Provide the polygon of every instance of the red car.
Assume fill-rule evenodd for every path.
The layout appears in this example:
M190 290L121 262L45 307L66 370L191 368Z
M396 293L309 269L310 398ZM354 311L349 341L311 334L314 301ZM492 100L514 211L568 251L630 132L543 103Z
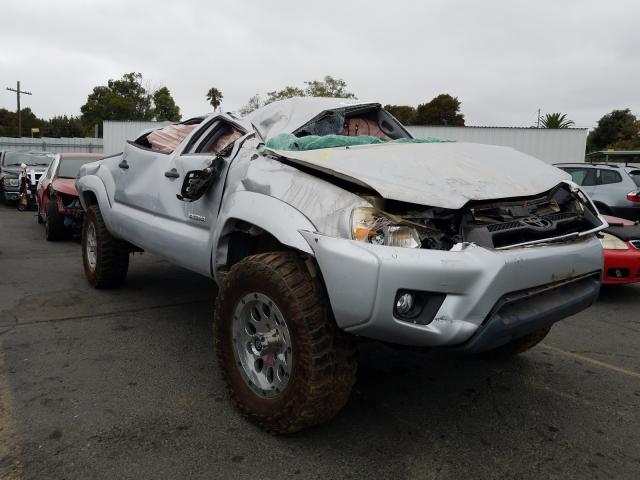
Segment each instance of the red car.
M610 226L604 230L601 240L604 250L604 271L602 280L604 284L624 284L640 282L640 223L611 216L604 216Z
M46 239L52 241L68 238L71 233L75 236L79 235L83 213L75 186L75 180L80 168L83 164L93 162L105 156L101 154L83 153L65 153L58 154L38 182L36 197L38 208L38 223L45 223Z

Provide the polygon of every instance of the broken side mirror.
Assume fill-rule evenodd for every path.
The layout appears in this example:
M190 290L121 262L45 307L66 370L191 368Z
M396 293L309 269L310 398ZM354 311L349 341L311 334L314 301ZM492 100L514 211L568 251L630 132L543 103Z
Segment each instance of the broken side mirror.
M219 178L224 166L224 159L218 156L214 158L209 166L202 170L194 170L187 173L181 189L181 193L176 195L178 199L187 202L192 202L197 200L203 196L217 178Z

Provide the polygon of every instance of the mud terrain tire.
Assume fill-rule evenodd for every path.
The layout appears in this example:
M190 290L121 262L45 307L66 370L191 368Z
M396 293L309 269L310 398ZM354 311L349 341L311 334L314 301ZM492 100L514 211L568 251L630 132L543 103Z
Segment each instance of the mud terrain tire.
M112 288L121 285L124 281L127 275L129 260L129 244L112 236L107 229L98 206L94 204L85 212L82 229L82 255L85 274L90 284L96 288Z
M275 434L291 433L327 421L336 415L347 402L356 376L357 364L355 346L352 337L339 330L332 316L325 292L318 278L313 278L301 257L293 252L273 252L250 256L233 266L221 286L216 302L214 320L214 341L219 367L233 403L242 415L268 432ZM250 384L246 371L238 359L241 342L235 343L238 323L242 317L239 313L245 298L259 297L273 300L274 308L281 312L291 345L291 370L286 385L269 398L256 392L257 384Z

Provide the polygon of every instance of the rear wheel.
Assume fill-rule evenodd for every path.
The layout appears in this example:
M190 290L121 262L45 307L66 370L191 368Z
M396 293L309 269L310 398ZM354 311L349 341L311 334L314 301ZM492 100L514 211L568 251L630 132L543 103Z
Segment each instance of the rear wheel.
M125 279L127 274L129 261L129 244L112 236L107 229L98 206L94 205L89 208L84 216L81 242L84 271L89 283L96 288L109 288L121 285Z
M551 327L546 327L533 332L487 352L485 356L496 359L506 359L522 353L534 347L538 344L547 336L550 331Z
M221 287L216 303L214 323L214 338L219 367L233 402L242 415L265 430L276 434L291 433L327 421L337 414L347 401L356 375L356 351L351 337L339 330L331 315L326 296L318 279L311 276L304 263L297 254L290 252L273 252L248 257L233 267Z
M47 241L56 241L64 238L67 232L64 226L64 220L58 211L56 199L50 198L47 203L46 210L46 217L44 222L45 226L45 233ZM41 218L38 212L38 218Z

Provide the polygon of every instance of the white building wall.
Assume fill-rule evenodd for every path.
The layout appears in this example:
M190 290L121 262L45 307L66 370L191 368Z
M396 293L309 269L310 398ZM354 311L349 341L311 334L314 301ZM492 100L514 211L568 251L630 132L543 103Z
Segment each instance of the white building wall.
M118 153L123 151L124 145L128 140L134 140L141 135L144 131L157 128L161 126L172 124L173 122L134 121L103 121L103 127L104 153L110 155Z
M564 162L584 162L588 129L547 129L525 128L491 127L457 127L435 126L410 126L406 128L416 137L434 137L465 142L471 142L505 146L509 146L538 158L550 164Z
M0 150L24 150L45 151L54 153L73 152L80 152L99 153L103 152L103 139L97 138L50 138L46 137L40 138L34 138L24 137L20 138L6 137L0 137Z

